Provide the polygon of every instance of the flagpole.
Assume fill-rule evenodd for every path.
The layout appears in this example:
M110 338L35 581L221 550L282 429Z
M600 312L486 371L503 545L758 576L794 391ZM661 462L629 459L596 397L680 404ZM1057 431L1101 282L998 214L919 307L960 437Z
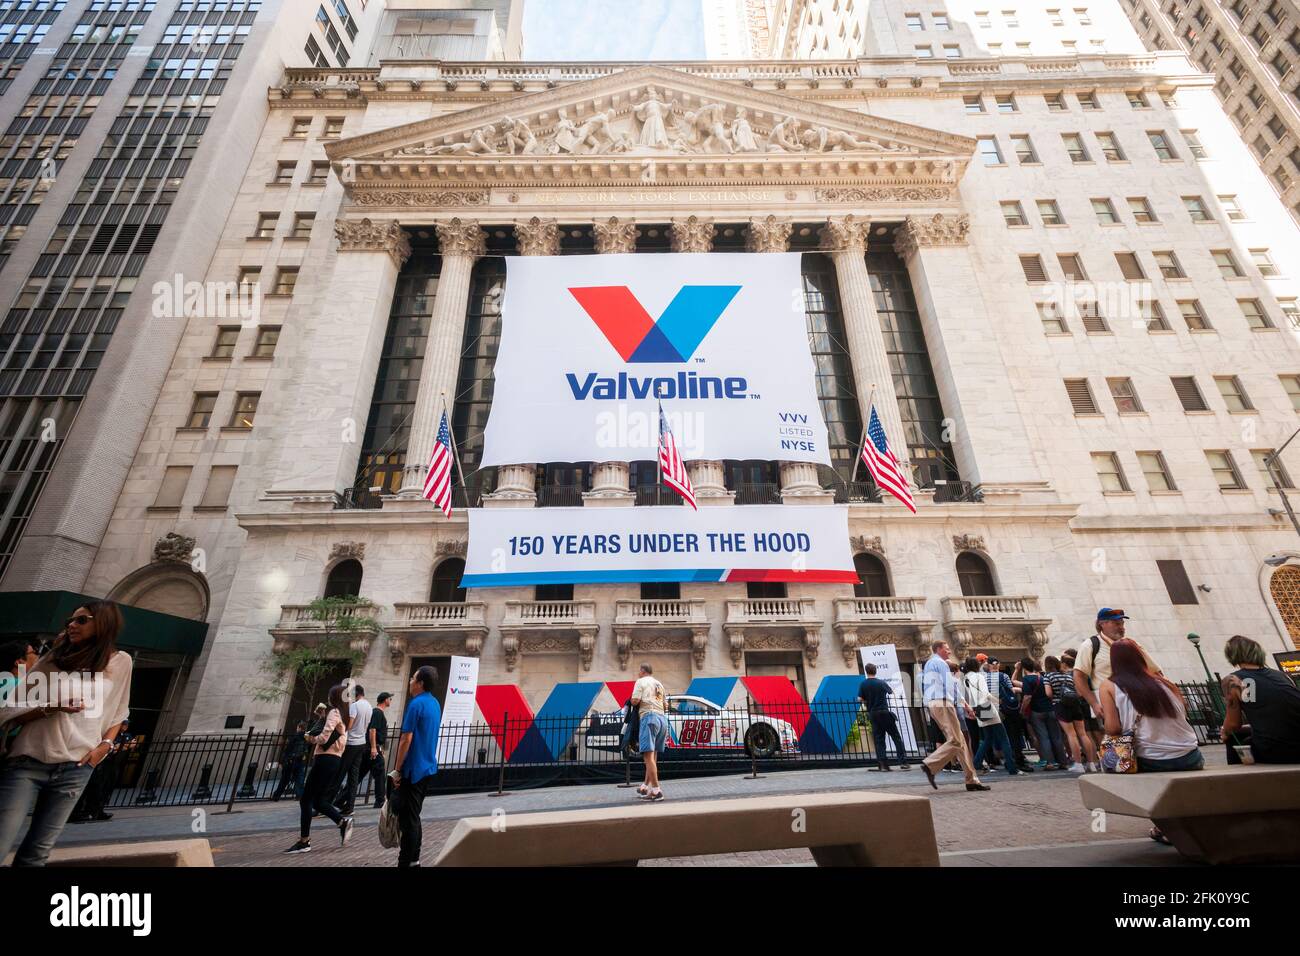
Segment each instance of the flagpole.
M856 480L856 474L859 462L861 461L865 450L865 445L867 438L871 411L874 406L874 393L877 386L873 383L870 387L867 415L864 425L862 435L862 439L859 447L859 451L855 459L852 473L850 481L850 487Z
M656 382L657 417L655 422L656 438L655 456L657 477L656 484L656 503L661 492L662 482L662 423L663 419L662 406L657 383Z
M450 418L448 418L448 432L451 444L451 451L462 486L462 491L467 509L469 506L468 491L462 466L460 461L456 442ZM442 401L442 415L447 417L448 411L445 388L440 393Z

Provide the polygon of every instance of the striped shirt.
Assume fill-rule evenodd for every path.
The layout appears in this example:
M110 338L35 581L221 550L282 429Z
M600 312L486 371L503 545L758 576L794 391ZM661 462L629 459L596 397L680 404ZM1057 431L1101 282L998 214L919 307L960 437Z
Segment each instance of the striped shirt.
M1064 672L1058 671L1044 674L1043 677L1052 690L1054 698L1058 700L1064 697L1077 696L1072 672Z

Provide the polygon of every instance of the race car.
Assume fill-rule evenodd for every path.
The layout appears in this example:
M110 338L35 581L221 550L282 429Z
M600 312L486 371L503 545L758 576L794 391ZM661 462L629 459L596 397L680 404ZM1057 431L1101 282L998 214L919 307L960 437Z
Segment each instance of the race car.
M669 728L667 747L673 749L742 749L751 757L766 758L781 753L797 753L798 739L793 726L786 721L763 715L723 709L701 697L680 695L666 697L666 711ZM605 715L593 712L590 717L586 736L588 747L603 749L618 749L627 708ZM637 741L633 740L624 749L624 755L630 758L638 753Z

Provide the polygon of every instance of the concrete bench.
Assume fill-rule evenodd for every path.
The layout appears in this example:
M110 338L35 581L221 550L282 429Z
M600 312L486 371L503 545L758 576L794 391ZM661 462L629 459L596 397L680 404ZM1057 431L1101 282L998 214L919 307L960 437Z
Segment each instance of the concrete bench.
M533 866L634 865L643 859L808 847L819 866L938 866L939 859L929 800L923 797L850 792L753 797L723 800L651 803L633 800L624 806L460 819L434 865L439 866Z
M1078 778L1084 807L1130 816L1152 819L1184 857L1215 864L1300 862L1300 765L1256 765L1217 768L1185 773L1094 774Z
M47 864L52 867L213 867L214 863L208 839L186 839L182 840L56 847L51 853Z

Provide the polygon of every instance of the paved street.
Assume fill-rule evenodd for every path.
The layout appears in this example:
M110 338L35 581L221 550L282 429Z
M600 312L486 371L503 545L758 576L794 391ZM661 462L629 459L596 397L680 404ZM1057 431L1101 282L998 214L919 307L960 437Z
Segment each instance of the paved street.
M743 796L870 789L919 795L929 797L944 866L1179 865L1177 852L1148 840L1146 820L1111 816L1102 832L1093 832L1091 815L1082 807L1074 774L1041 772L1012 780L997 772L985 778L994 787L989 793L966 793L960 774L941 774L940 791L932 791L919 770L886 774L855 768L774 773L754 781L735 775L664 782L670 800L730 799ZM203 833L210 839L218 866L394 866L397 852L379 846L374 809L358 810L355 837L346 848L339 846L336 829L318 817L311 854L285 856L280 852L295 840L298 817L297 803L261 804L228 815L219 809L182 808L116 811L112 822L67 827L61 845L181 838ZM554 787L509 792L499 798L486 794L439 795L425 800L424 862L431 863L460 817L490 815L496 810L513 813L637 803L634 791L602 784ZM807 850L781 851L650 861L643 866L749 865L812 865ZM1205 750L1210 766L1223 762L1219 749ZM656 811L656 805L640 804L648 815Z

